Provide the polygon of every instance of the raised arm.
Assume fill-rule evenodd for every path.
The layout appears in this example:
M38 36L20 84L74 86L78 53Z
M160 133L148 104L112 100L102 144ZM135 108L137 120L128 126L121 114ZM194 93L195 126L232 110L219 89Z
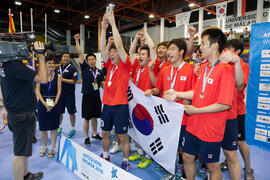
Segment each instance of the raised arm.
M101 24L102 28L101 29L100 46L101 50L101 54L104 62L106 63L108 59L109 55L109 53L106 48L106 31L108 27L108 23L105 20L105 16L104 14L103 20Z
M153 71L155 64L155 60L151 60L148 64L149 70L149 74L152 86L152 87L156 87L155 86L157 79Z
M146 39L146 43L147 43L149 47L151 60L155 61L157 57L156 47L152 39L149 35L146 30L146 28L143 28L144 36Z
M34 48L35 50L39 50L40 54L38 54L39 58L39 70L37 75L35 76L34 81L40 83L47 83L48 80L47 75L47 68L45 60L44 54L40 52L44 51L44 43L40 42L35 42L34 44Z
M130 59L132 63L133 64L136 58L136 48L138 41L142 36L142 34L140 30L139 32L137 32L131 46L129 51Z
M109 56L110 49L112 45L113 43L114 45L114 40L112 36L111 35L108 39L108 42L106 48L106 52Z
M76 34L74 37L76 45L77 52L79 57L79 61L81 65L84 61L84 54L80 46L80 41L79 43L80 38L80 34Z
M114 39L114 43L116 47L121 59L123 63L126 63L126 60L128 56L124 48L122 40L118 30L116 26L114 15L115 14L105 14L106 20L107 18L112 28L113 37Z
M235 53L230 51L226 51L220 56L220 60L225 63L227 63L231 62L235 64L235 84L237 87L242 85L243 84L244 76L243 70L242 70L240 57Z
M190 36L187 46L187 52L185 56L185 57L189 55L192 51L193 49L194 37L196 33L196 28L192 26L189 26L188 28L188 32Z

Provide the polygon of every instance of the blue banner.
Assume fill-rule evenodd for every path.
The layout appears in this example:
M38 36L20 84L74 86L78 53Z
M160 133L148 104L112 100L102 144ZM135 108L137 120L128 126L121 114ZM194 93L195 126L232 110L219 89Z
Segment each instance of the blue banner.
M270 23L266 23L254 24L251 27L250 54L249 67L250 65L250 72L247 91L246 119L246 138L248 143L253 144L262 148L270 151Z

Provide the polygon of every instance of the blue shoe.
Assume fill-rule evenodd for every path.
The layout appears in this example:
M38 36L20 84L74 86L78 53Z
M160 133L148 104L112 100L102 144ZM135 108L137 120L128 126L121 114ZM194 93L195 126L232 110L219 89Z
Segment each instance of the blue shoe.
M164 168L158 164L156 162L155 164L155 169L159 171L165 170L164 169Z
M206 177L208 172L207 169L203 167L204 168L200 168L197 172L197 175L201 176L202 178Z
M71 129L68 135L68 139L69 138L73 137L76 133L76 130L73 130Z
M121 168L127 171L129 171L131 168L130 164L126 161L123 161L121 165Z
M59 137L62 133L62 128L60 126L57 130L57 134Z
M181 178L183 173L183 165L179 164L177 164L176 167L175 174L177 178Z

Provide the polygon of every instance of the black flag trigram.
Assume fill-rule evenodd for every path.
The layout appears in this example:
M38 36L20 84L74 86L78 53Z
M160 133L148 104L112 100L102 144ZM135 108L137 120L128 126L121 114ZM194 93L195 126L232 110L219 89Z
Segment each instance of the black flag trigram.
M133 126L131 118L129 118L129 122L128 125L129 129L133 128Z
M129 85L127 93L128 98L128 102L133 99L133 94L130 87Z
M155 155L160 151L164 148L163 147L160 137L158 137L155 141L150 144L150 148L153 154L154 155Z
M154 107L156 113L157 113L160 123L163 124L169 122L169 120L163 109L162 104L159 105Z

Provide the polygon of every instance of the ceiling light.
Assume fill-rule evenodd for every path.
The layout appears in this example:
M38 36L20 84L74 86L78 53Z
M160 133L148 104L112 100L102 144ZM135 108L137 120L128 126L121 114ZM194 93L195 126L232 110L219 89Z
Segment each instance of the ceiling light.
M84 15L85 20L86 19L89 19L91 17L88 15Z
M114 7L115 5L113 3L109 3L108 6Z
M60 9L55 9L54 12L56 13L60 13Z
M17 5L21 6L22 4L22 2L17 0L15 1L15 5Z
M152 13L151 15L150 13L149 18L154 18L155 17Z
M189 6L190 8L191 6L191 8L195 6L195 4L194 3L190 3Z

